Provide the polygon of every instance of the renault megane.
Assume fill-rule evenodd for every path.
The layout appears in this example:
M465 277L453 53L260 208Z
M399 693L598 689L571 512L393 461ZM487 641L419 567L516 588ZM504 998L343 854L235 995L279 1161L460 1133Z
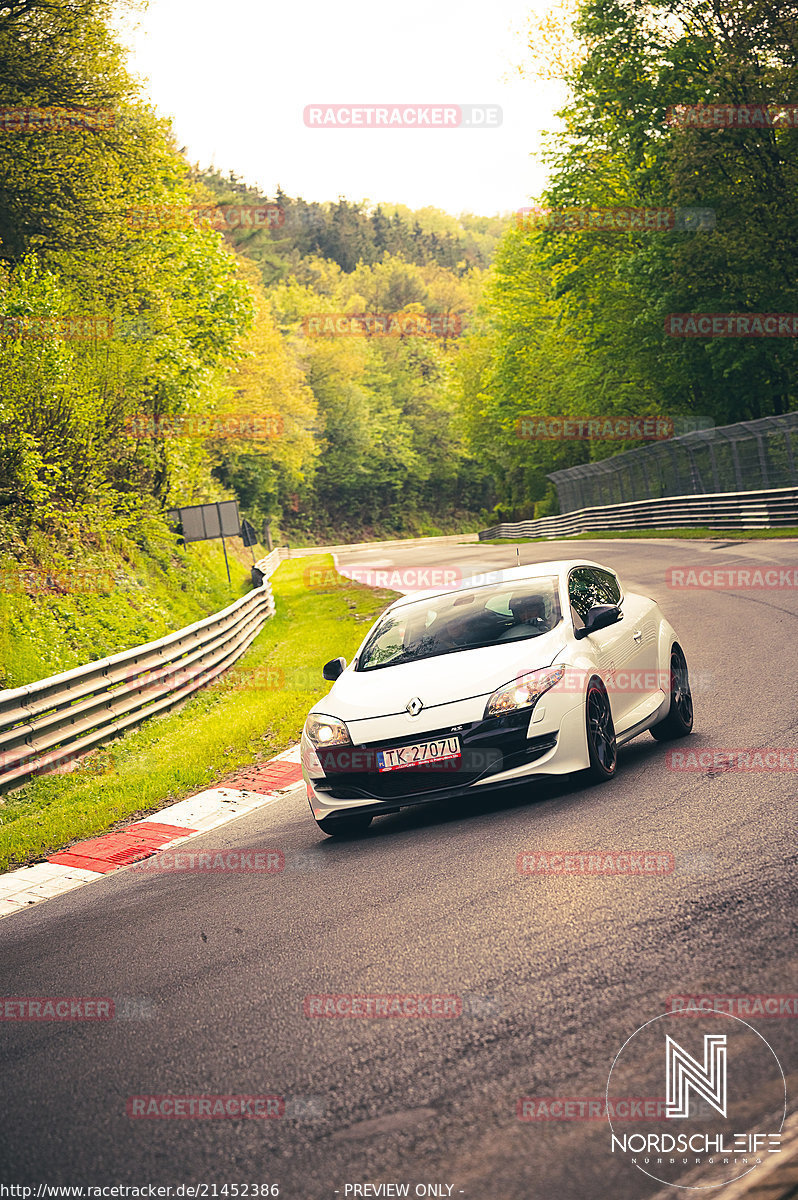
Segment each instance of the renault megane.
M533 777L583 771L597 783L615 775L618 747L647 729L660 741L690 734L694 716L686 659L675 632L651 598L625 591L613 570L585 560L547 562L493 573L489 582L471 580L447 590L405 596L392 604L369 631L350 664L340 657L324 665L323 676L335 685L308 715L301 739L302 768L311 810L323 833L353 835L367 828L373 817L414 805L528 783Z

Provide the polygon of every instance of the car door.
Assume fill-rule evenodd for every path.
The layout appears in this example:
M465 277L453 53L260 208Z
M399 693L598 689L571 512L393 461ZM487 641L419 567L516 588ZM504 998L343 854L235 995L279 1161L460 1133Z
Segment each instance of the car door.
M631 715L633 710L655 697L659 699L662 680L658 672L658 645L659 623L656 603L649 598L635 593L623 595L617 577L610 571L597 569L596 573L608 589L608 594L617 596L616 602L622 604L625 624L632 629L632 652L625 668L616 674L614 685L617 692L623 691L627 698L623 707L633 720L641 714Z
M630 661L626 679L616 681L629 692L632 707L636 707L659 692L662 687L669 688L658 669L659 618L655 602L646 597L636 594L624 596L624 618L632 626L632 639L636 650Z
M630 674L638 670L643 638L635 636L640 632L634 620L636 613L624 611L622 590L616 576L608 570L592 567L578 567L571 570L568 583L569 602L578 619L584 621L588 611L595 605L613 604L621 606L622 618L606 628L595 631L580 643L583 647L589 646L608 692L614 723L621 726L627 713L639 703L640 697L629 689Z

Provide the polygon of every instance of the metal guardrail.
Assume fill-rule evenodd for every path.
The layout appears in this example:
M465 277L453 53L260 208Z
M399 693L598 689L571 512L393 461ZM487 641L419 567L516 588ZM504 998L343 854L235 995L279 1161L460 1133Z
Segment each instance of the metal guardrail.
M480 540L498 537L533 537L554 538L592 531L708 527L714 529L750 529L798 526L798 487L758 491L719 493L700 495L674 496L589 508L552 517L496 525L479 533Z
M265 558L254 563L251 569L253 587L259 587L274 571L281 562L290 557L292 552L287 547L280 547L272 550Z
M133 727L152 716L175 707L225 671L244 653L274 610L274 599L268 579L287 552L277 548L258 564L263 583L225 609L161 639L15 689L0 691L0 792L19 785L35 775L48 773L90 751L102 742Z

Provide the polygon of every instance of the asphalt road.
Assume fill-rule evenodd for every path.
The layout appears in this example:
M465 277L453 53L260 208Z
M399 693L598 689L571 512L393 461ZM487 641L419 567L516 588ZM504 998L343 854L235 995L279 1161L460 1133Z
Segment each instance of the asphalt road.
M521 1096L601 1097L615 1053L640 1024L665 1011L670 994L796 993L796 772L670 771L664 748L645 733L620 752L618 777L599 788L566 779L503 795L415 810L379 819L359 841L331 842L317 832L301 790L192 844L201 847L254 847L283 849L287 868L281 875L148 875L130 868L0 922L0 993L5 996L130 996L132 1017L108 1022L0 1023L0 1181L21 1184L279 1184L281 1197L326 1200L365 1183L436 1184L473 1200L613 1200L656 1196L659 1186L611 1153L603 1121L520 1122L515 1109ZM587 542L524 545L521 562L584 555L617 569L626 587L655 596L679 634L696 681L696 726L689 748L798 747L798 594L793 590L678 591L665 582L669 566L796 565L795 543ZM604 848L673 851L674 873L659 877L520 877L515 866L518 852L541 848L568 851ZM135 1120L125 1114L129 1096L269 1093L287 1097L287 1116L273 1120ZM330 993L435 993L465 998L464 1015L451 1019L313 1019L303 1013L305 996ZM468 573L516 563L508 547L452 546L343 554L342 564L456 566ZM792 1109L798 1096L796 1018L754 1020L785 1070ZM768 1089L754 1076L748 1081L752 1111Z

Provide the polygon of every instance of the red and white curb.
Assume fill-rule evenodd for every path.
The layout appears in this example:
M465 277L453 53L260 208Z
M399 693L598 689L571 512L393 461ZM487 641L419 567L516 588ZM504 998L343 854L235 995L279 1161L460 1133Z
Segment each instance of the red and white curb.
M0 918L94 881L107 874L221 826L245 814L274 803L301 781L299 746L297 745L264 763L240 772L232 783L239 785L204 791L160 810L120 830L78 843L49 857L47 861L0 875Z

